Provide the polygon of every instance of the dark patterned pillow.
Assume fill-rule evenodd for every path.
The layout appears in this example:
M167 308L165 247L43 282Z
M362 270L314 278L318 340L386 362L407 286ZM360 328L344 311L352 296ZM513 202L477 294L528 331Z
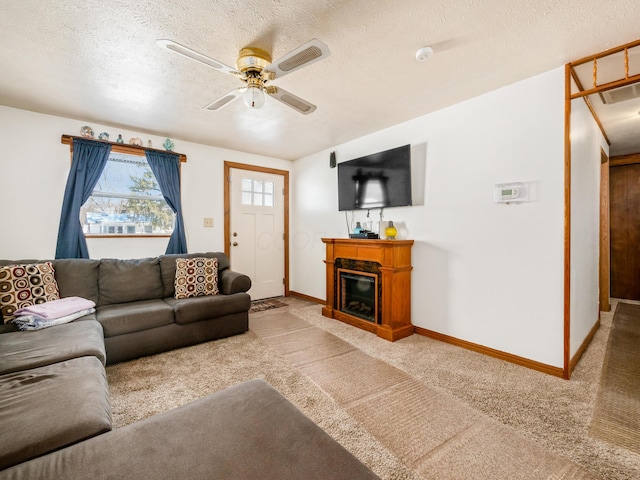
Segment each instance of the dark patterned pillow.
M12 265L0 267L0 307L4 324L12 321L14 317L13 313L20 308L59 299L59 291L55 276L55 272L51 262L44 263Z
M218 262L217 258L213 258L196 257L194 258L176 258L175 292L174 297L179 299L198 296L215 295L219 294L218 285Z

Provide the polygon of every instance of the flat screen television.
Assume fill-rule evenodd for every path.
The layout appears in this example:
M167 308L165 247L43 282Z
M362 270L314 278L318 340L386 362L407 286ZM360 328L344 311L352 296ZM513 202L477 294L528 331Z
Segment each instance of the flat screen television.
M381 152L339 163L337 166L338 170L338 187L339 211L407 206L412 205L411 178L411 149L410 144Z

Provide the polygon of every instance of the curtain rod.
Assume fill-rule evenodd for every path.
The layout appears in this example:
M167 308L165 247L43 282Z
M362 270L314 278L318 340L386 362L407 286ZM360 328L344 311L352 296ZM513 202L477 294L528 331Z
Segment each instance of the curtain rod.
M138 155L144 155L145 150L167 153L166 149L164 150L152 148L109 141L96 139L89 139L98 142L107 143L112 145L112 151L119 153ZM61 143L67 145L72 145L73 139L77 138L80 139L86 139L86 137L69 135L63 134L61 138ZM173 153L179 156L179 162L186 162L187 158L185 154L176 153L172 151L168 153Z

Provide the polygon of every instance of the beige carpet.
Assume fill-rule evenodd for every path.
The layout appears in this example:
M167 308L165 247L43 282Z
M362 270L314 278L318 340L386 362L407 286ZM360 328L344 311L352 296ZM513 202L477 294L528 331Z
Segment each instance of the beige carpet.
M570 382L418 335L412 336L392 343L380 339L369 333L334 320L322 317L319 306L292 309L291 313L310 323L338 336L374 358L379 358L416 378L425 384L448 393L503 424L510 426L542 446L567 458L608 480L623 480L640 479L640 454L594 438L588 434L595 405L601 371L616 302L614 298L611 313L601 313L601 326L573 373Z
M289 307L250 314L251 324L265 316L276 318L286 311L303 321L299 328L307 328L307 334L280 343L279 352L252 332L227 339L108 367L115 424L121 426L247 379L257 377L266 379L317 423L384 479L410 479L431 478L425 465L432 464L452 472L465 471L452 478L497 478L483 470L467 471L467 458L484 457L485 450L464 449L480 438L490 438L485 448L491 456L506 445L504 462L488 468L500 474L511 464L527 463L539 450L556 460L542 466L546 470L556 468L551 478L571 478L585 473L576 464L606 479L618 480L640 478L640 455L593 438L588 435L612 315L602 314L602 326L569 382L416 335L393 343L382 340L369 333L321 316L319 306L293 298L286 298ZM400 403L413 419L403 421L424 423L427 431L445 419L428 417L433 405L456 405L468 412L467 421L476 421L466 430L458 430L459 449L446 451L449 443L422 458L415 450L392 452L393 445L373 427L364 427L369 415L399 423L394 414L402 408L376 408L368 401L384 393L386 401ZM364 396L347 394L341 387L320 386L322 378L313 381L297 368L312 372L314 359L327 358L327 349L339 356L347 353L362 355L371 362L386 364L381 368L397 370L399 378L408 374L416 383L399 382ZM524 455L512 454L510 437L503 435L515 431L521 441L527 441L535 447ZM397 443L420 447L421 440L399 436ZM518 478L546 478L529 472ZM567 467L567 472L553 462L557 460ZM343 380L340 384L349 386L349 381ZM309 324L320 328L308 329Z
M250 331L244 334L220 340L139 359L107 367L114 424L117 428L186 403L227 387L254 378L264 378L315 422L383 479L402 480L419 480L418 476L405 466L370 434L316 386Z
M597 438L620 446L640 454L640 306L626 303L619 303L616 310L606 352L597 401L590 433Z
M250 320L251 329L277 350L304 374L331 396L333 400L386 447L423 478L436 480L473 479L588 479L599 478L565 458L552 453L508 427L503 425L447 394L426 385L401 370L358 350L352 345L288 312L256 316Z

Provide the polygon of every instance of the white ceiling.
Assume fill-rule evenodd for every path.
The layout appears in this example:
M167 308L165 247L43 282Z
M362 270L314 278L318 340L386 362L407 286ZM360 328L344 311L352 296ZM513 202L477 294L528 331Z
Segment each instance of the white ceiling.
M296 159L425 114L590 55L639 38L640 12L636 0L404 0L84 0L1 0L0 11L0 104L195 142L286 159ZM241 47L251 46L266 49L276 59L314 37L329 45L331 57L272 82L318 106L316 112L305 116L270 98L261 110L250 110L239 100L214 113L201 108L238 85L238 80L156 46L156 39L169 38L232 66ZM415 61L417 48L431 45L436 53L428 62Z

